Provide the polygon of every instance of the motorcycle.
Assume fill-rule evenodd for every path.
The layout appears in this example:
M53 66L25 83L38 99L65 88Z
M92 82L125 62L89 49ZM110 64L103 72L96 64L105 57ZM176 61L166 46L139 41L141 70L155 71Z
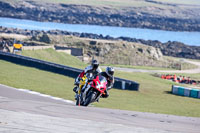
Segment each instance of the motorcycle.
M78 93L78 95L76 99L76 105L81 106L87 106L93 102L98 101L99 101L99 98L105 93L107 82L106 78L100 75L98 76L97 76L91 80L90 79L90 78L83 77L81 81L80 82Z

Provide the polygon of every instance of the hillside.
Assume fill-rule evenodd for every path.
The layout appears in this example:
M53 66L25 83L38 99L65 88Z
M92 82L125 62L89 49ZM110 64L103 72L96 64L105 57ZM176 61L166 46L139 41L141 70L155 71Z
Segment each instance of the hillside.
M86 64L78 59L78 58L75 57L67 54L66 53L56 52L55 50L51 49L46 49L44 50L24 50L22 53L22 55L27 56L34 58L35 58L47 61L52 62L59 64L65 65L73 67L75 67L83 69L88 65Z
M43 35L43 34L36 36L19 36L12 34L2 34L3 38L1 38L11 46L13 41L13 37L20 37L18 38L14 38L23 42L24 46L50 45L55 45L55 44L60 46L76 48L82 48L84 52L83 51L83 56L87 58L88 58L88 62L92 60L92 58L98 59L101 64L117 64L135 66L148 66L155 67L172 68L179 69L179 66L176 66L180 64L181 63L177 60L170 59L163 57L163 56L160 50L150 46L143 45L139 43L128 42L124 41L105 40L97 39L99 40L94 39L82 38L74 36L62 35ZM42 55L40 55L35 51L29 51L31 52L24 51L24 53L23 54L37 58L40 58L45 60L52 56L50 55L56 52L51 50L47 51L41 51ZM56 56L60 58L56 60L56 57L52 57L50 61L56 62L59 61L59 63L68 65L70 62L67 63L62 53L56 54ZM78 60L74 58L72 61ZM46 43L47 40L50 43ZM72 64L74 64L73 61Z
M52 44L50 45L61 44L65 44L69 43L67 41L71 39L72 41L76 41L72 38L74 37L78 40L87 40L87 44L90 44L95 46L99 39L100 40L105 40L102 42L108 41L108 43L113 41L114 42L125 42L129 44L138 44L147 45L146 47L150 46L160 50L164 56L170 56L182 58L196 59L200 59L200 47L198 46L191 46L184 44L180 42L173 41L169 41L165 43L162 43L159 41L148 40L140 39L125 37L120 37L116 38L109 36L104 36L95 34L85 33L70 32L66 31L56 30L45 31L37 30L27 30L10 28L2 27L0 25L0 37L4 38L5 37L9 38L11 39L7 40L8 44L12 45L13 40L10 38L15 38L22 41L25 41L25 44L33 46L38 45L47 45ZM55 41L57 40L53 38L55 37L60 41ZM49 37L52 36L51 38Z
M132 27L143 28L158 29L176 31L200 31L200 2L192 0L186 0L182 1L178 0L174 1L166 0L165 1L159 0L120 0L116 1L112 0L69 0L71 1L63 0L55 0L57 1L49 0L42 1L36 0L0 0L0 17L8 17L40 21L59 22L64 23L79 24L102 25L113 26Z

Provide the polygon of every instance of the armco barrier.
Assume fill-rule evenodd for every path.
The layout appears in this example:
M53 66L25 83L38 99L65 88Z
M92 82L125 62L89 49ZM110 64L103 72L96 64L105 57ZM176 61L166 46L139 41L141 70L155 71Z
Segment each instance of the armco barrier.
M39 69L56 73L60 74L74 78L75 78L79 75L82 70L81 69L73 68L71 67L58 64L45 61L28 57L14 54L10 53L2 52L0 50L0 59L8 61L14 63L30 67L34 67ZM139 89L139 84L136 82L116 77L115 78L114 88L120 89L133 90L138 91Z
M195 98L199 98L200 100L200 89L196 89L184 87L176 86L173 85L172 88L172 94L183 96Z

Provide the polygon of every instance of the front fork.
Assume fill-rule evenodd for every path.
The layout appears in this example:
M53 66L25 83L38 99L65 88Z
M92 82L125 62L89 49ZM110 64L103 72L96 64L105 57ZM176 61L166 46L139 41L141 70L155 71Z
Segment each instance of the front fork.
M97 96L96 100L98 103L100 98L102 94L103 93L100 93L98 97Z
M91 86L89 84L86 86L84 86L84 89L82 94L83 102L85 102L86 95Z

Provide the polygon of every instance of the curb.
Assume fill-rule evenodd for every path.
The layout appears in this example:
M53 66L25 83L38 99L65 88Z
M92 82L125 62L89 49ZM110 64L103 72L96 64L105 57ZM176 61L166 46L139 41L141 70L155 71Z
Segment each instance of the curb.
M62 98L51 96L52 95L43 94L39 92L34 91L26 89L16 88L2 84L0 84L0 86L6 87L10 89L17 90L15 91L20 91L26 93L39 96L41 97L45 97L53 100L64 102L69 104L73 104L74 106L75 102L74 101L68 100Z

